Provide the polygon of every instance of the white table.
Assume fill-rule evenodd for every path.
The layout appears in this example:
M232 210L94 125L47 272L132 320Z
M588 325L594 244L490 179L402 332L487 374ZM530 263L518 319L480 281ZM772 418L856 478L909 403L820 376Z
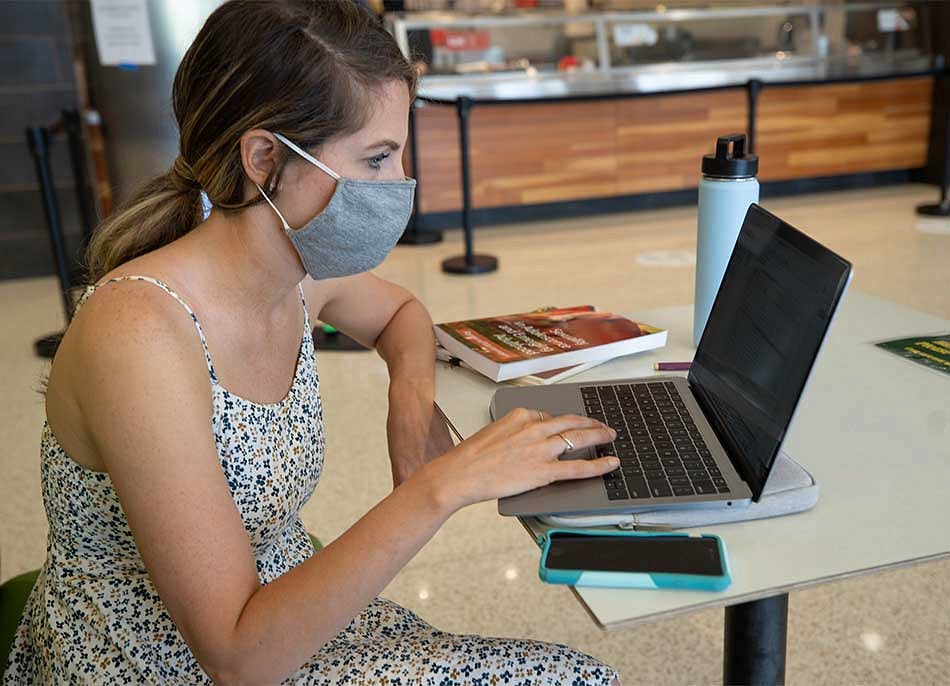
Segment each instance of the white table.
M809 382L783 449L814 475L821 490L818 505L810 512L774 519L706 527L701 531L721 535L726 542L734 575L731 587L722 593L575 588L575 594L602 628L612 630L710 607L727 607L724 678L727 682L774 683L783 681L788 591L824 582L950 556L950 378L870 345L882 339L950 331L950 321L919 313L852 290L847 294ZM586 381L651 375L653 362L691 360L691 305L634 313L636 319L669 329L669 342L665 349L611 361L569 380ZM496 385L472 372L439 363L436 375L437 402L463 436L469 436L490 421L488 406Z

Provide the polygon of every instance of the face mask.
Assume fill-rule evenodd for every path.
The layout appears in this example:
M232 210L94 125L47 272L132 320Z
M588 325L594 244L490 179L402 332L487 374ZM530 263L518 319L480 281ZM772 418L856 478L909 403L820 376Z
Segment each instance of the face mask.
M408 178L395 181L381 181L344 178L279 133L273 134L296 153L336 180L336 188L327 206L304 226L296 230L292 229L274 204L258 184L258 189L279 218L285 231L295 248L307 273L315 280L348 276L368 271L378 266L391 251L404 231L411 213L416 181Z

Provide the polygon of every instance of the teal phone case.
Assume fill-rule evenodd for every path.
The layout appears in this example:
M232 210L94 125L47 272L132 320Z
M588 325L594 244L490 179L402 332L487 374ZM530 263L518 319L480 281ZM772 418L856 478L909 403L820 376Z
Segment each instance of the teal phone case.
M647 532L567 529L551 529L538 537L538 543L542 548L539 566L539 577L547 583L577 586L623 588L664 589L678 589L712 591L720 591L725 589L732 583L729 564L724 543L720 537L707 534L696 537L714 539L717 543L724 573L720 576L660 573L615 572L584 570L549 569L545 565L550 547L552 534L564 533L577 535L631 537L680 537L690 538L689 534L673 532Z

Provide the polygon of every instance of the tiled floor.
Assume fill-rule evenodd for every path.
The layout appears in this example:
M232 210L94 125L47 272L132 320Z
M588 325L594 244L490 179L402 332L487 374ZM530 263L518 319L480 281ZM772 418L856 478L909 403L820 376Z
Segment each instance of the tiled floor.
M537 580L537 553L517 523L498 516L490 502L457 513L383 593L411 608L438 627L455 632L527 637L570 644L618 666L625 684L713 684L721 678L722 610L715 610L608 634L598 629L566 588L544 585ZM398 248L379 272L419 294L437 320L520 310L546 304L596 304L602 308L626 312L691 302L693 273L689 258L695 247L695 207L478 230L477 248L500 257L501 270L492 275L453 278L439 272L440 259L460 252L461 236L451 231L441 245ZM828 584L792 594L790 604L788 672L789 684L944 684L950 669L950 561ZM935 197L934 188L910 185L767 201L765 205L856 263L855 288L950 319L950 221L917 222L912 207ZM35 391L44 365L31 354L30 341L62 325L53 279L0 283L0 551L2 579L42 563L45 547L45 520L39 496L37 446L43 411L41 398ZM322 354L319 359L329 440L324 478L303 514L306 525L326 541L336 537L388 492L390 484L384 434L386 369L371 353ZM657 252L675 266L658 266Z

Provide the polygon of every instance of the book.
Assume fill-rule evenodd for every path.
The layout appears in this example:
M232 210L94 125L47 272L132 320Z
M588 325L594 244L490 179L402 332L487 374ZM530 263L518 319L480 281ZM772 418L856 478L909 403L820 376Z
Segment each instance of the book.
M667 334L665 330L608 312L602 312L590 305L563 308L543 308L530 312L437 324L434 328L437 341L451 355L496 382L596 362L601 362L621 356L662 347L666 344Z
M537 385L549 385L563 380L587 370L601 363L603 361L593 361L591 362L531 374L509 380L514 385L524 386ZM437 342L436 347L436 358L441 361L473 371L477 372L459 359L453 356Z
M538 372L515 378L510 380L512 384L521 386L540 385L547 385L554 384L587 370L607 360L597 360L589 362L545 371Z
M921 365L927 368L950 375L950 334L936 335L924 335L878 342L876 346Z

